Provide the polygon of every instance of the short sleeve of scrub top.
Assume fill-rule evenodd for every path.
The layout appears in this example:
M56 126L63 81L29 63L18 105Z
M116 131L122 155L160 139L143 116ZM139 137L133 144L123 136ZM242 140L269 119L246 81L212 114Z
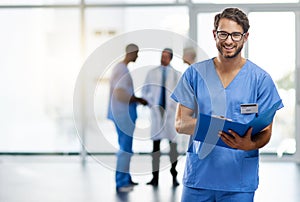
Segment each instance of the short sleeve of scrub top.
M193 86L193 80L196 78L193 78L193 71L190 67L189 71L185 71L181 78L180 79L176 87L171 95L171 99L172 98L177 102L181 104L190 109L195 110L197 109L196 101L195 97L195 93L192 84Z
M132 79L127 67L126 66L125 64L121 63L119 63L114 69L114 70L111 76L112 76L112 81L113 87L114 89L119 88L123 89L127 91L133 91L133 86L131 85L132 83Z

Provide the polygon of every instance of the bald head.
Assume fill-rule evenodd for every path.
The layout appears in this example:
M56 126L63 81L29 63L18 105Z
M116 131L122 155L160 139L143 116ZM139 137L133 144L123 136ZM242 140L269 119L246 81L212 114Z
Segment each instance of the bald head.
M196 58L196 53L195 49L191 47L188 47L184 49L183 52L183 61L188 64L190 65L194 63Z
M126 46L126 53L130 53L135 52L139 50L138 46L134 44L130 44Z
M137 45L133 44L130 44L126 46L126 55L124 61L127 65L130 62L135 62L138 56L138 53L139 49Z

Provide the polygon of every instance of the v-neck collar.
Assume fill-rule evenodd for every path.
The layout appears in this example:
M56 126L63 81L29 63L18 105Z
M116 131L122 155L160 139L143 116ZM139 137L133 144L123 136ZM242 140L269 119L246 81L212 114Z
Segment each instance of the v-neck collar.
M244 65L242 67L230 82L225 88L221 80L221 78L220 78L218 73L217 72L216 67L214 63L214 59L216 58L212 58L211 61L213 69L213 71L218 81L218 82L222 89L226 90L226 89L230 88L230 86L234 84L231 84L235 82L235 80L237 80L240 74L243 74L241 73L245 71L244 70L248 62L248 59L246 59L246 61Z

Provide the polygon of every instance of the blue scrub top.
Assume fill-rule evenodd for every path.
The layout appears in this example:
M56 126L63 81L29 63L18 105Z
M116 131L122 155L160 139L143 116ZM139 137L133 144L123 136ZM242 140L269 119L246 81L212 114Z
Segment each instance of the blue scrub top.
M213 58L208 60L191 65L185 72L181 78L171 97L179 103L197 112L208 114L220 115L242 123L247 123L253 119L256 114L241 114L240 109L240 104L258 103L259 113L267 110L274 104L281 99L273 81L269 74L255 64L248 60L228 86L224 88L215 69ZM183 181L185 186L197 188L225 191L252 192L256 190L258 186L258 150L248 151L230 149L213 145L208 146L207 144L197 141L192 141L187 156L185 171ZM200 150L206 147L206 154L200 158ZM278 108L284 107L282 103Z

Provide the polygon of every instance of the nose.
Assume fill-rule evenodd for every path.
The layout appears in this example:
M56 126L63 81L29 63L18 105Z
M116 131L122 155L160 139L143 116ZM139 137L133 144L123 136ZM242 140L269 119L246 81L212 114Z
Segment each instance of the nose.
M226 40L225 39L226 44L228 41L228 43L232 43L233 42L232 37L233 36L229 34Z

